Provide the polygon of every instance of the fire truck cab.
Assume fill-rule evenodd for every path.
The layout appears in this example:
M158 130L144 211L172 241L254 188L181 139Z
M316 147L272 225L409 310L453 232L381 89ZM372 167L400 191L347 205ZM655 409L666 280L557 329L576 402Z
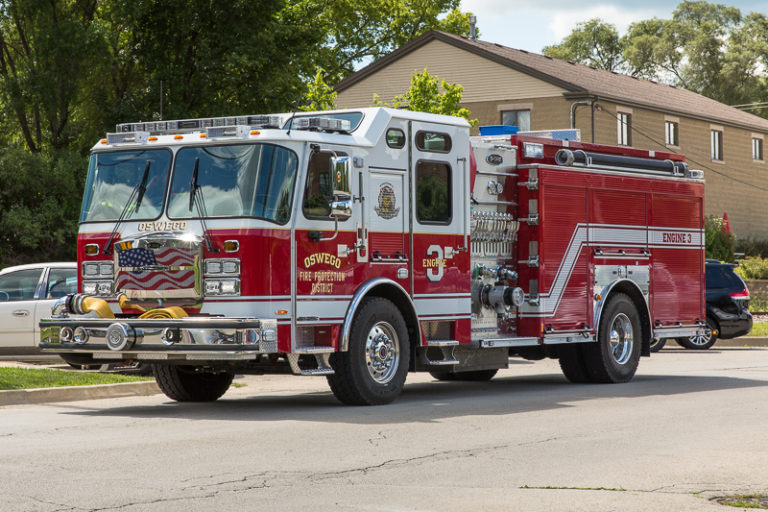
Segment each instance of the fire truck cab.
M701 171L690 171L681 155L578 142L578 131L513 134L502 128L470 138L468 122L460 118L383 108L353 110L121 124L92 148L78 235L79 291L60 300L41 325L41 349L74 362L135 360L152 364L157 382L166 396L179 401L217 400L227 389L236 373L287 373L326 376L335 397L348 404L384 404L398 397L409 371L428 371L439 380L487 380L514 357L558 359L566 377L573 382L629 382L652 339L692 335L704 331L703 179Z

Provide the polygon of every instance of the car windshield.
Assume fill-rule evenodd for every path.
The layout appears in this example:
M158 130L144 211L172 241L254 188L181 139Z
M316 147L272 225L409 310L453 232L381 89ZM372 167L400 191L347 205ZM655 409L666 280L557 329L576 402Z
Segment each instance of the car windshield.
M200 216L197 209L190 206L190 189L196 160L198 169L196 194L200 197L208 217L257 217L283 225L290 219L293 189L298 163L297 155L288 149L269 144L240 144L216 146L182 148L177 154L171 186L168 214L172 218L187 218Z
M171 159L171 151L164 149L138 150L93 153L90 158L88 173L80 220L81 222L98 221L113 221L118 219L125 209L125 220L136 219L154 219L159 217L163 203ZM142 183L148 162L149 167L145 184L146 190L138 208L136 197L132 192ZM133 194L133 200L126 210L126 205Z

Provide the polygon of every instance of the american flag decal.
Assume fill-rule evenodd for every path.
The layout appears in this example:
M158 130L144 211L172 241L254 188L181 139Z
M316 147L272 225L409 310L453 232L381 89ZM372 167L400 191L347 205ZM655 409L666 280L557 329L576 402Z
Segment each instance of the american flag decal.
M174 290L195 288L195 250L191 248L164 248L156 250L145 248L133 248L131 249L117 251L118 267L117 286L119 290ZM143 267L156 267L157 270L142 270Z

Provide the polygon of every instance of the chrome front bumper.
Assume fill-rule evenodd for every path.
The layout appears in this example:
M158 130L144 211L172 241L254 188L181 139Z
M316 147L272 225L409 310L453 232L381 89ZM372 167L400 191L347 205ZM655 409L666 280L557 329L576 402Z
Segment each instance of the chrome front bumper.
M103 318L84 316L66 317L40 320L41 337L39 346L43 352L87 354L92 354L95 359L141 359L148 360L193 359L238 360L257 359L260 355L277 353L277 319L208 317L163 318L153 319L125 318Z

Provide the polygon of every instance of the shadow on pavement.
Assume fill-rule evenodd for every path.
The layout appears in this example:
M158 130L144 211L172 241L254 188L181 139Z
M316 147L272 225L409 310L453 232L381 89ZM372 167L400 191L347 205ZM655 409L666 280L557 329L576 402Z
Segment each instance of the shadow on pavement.
M160 405L103 408L79 407L78 411L67 411L62 414L102 416L123 416L139 418L180 418L194 420L215 419L219 421L278 421L282 420L363 424L387 424L407 422L429 422L449 418L478 415L505 415L577 406L580 401L611 398L628 399L678 395L768 386L766 381L727 377L660 375L638 375L632 382L625 384L569 384L560 373L533 376L498 377L489 382L420 382L406 385L403 394L390 405L375 407L354 407L341 405L330 392L300 392L290 396L284 393L259 395L256 388L252 388L253 396L224 397L213 403L180 403L169 401Z

